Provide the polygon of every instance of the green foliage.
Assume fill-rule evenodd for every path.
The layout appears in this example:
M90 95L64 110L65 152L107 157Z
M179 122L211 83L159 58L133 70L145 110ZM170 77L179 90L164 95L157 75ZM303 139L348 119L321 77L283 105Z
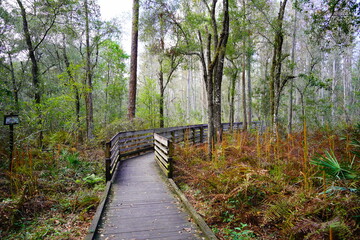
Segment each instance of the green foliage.
M326 151L324 156L317 157L312 159L311 163L320 167L321 170L325 171L326 174L333 179L341 179L345 180L356 179L358 178L358 173L354 170L352 169L352 165L348 166L339 163L334 153Z
M137 111L138 113L139 118L146 120L146 127L151 128L153 128L158 127L159 117L159 107L160 95L157 90L156 81L156 80L148 78L146 78L141 89L139 91L138 101L139 103Z
M227 235L226 239L237 240L247 240L256 239L256 236L253 231L245 229L248 225L243 223L240 223L240 227L235 227L234 230L229 229L225 230L225 231Z
M66 150L63 150L61 153L60 160L66 161L68 163L70 167L74 168L78 168L81 164L81 162L79 158L79 153L77 152L72 153Z
M96 185L96 184L104 181L105 180L101 177L96 176L95 174L90 174L92 175L89 175L84 178L83 179L84 182L89 185L92 186Z

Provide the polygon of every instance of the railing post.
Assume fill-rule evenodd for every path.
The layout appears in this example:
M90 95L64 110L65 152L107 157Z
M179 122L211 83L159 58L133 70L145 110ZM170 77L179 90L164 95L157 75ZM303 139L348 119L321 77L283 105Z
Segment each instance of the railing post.
M171 131L171 139L174 144L176 142L175 139L176 141L175 136L175 131Z
M106 182L110 180L111 179L111 175L110 170L111 161L110 156L111 158L110 145L112 143L108 142L107 141L105 148L105 174Z
M196 128L194 128L196 127L192 128L192 132L193 144L196 144Z
M168 161L168 178L173 178L173 159L174 149L174 145L172 141L170 140L168 140L168 158L169 156Z
M201 143L205 142L203 141L204 135L204 127L202 127L204 126L200 127L200 143Z

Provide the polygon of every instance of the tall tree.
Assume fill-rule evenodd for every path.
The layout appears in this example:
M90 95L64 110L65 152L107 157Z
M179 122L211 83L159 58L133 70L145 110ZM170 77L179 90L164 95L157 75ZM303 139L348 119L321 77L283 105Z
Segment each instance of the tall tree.
M85 72L87 89L86 100L86 125L87 139L91 140L91 139L95 138L93 133L94 129L93 97L93 85L92 80L93 76L92 71L91 48L90 41L90 37L89 16L90 14L88 0L84 0L85 16L85 28L86 50L86 74Z
M297 6L297 0L295 0L294 7L295 14L294 19L294 23L292 37L291 59L291 67L292 75L295 75L295 51L297 42L296 33L298 29L297 28L298 15ZM295 81L293 79L290 83L289 96L289 100L288 119L288 133L290 134L292 133L293 113L293 93L294 85L293 81Z
M138 46L138 40L139 18L139 0L133 0L133 7L132 26L132 30L131 51L130 76L129 88L128 117L129 119L133 119L135 117L136 107L136 102L137 80L137 68Z
M40 73L38 59L36 52L41 44L44 42L50 31L53 27L58 16L61 8L64 3L45 3L44 5L45 11L51 11L53 14L48 14L49 18L45 20L47 24L44 26L45 30L40 39L36 42L32 39L32 35L29 26L28 15L22 1L21 0L17 0L18 5L20 10L22 21L23 32L28 52L29 57L32 65L31 70L32 80L34 96L34 101L36 105L37 112L38 118L38 125L40 129L39 134L38 142L39 146L42 146L43 135L42 124L43 120L41 111L40 107L41 101L41 94L42 90L41 88Z
M177 5L168 1L158 0L159 1L149 2L146 7L146 12L143 19L144 30L143 37L148 44L148 49L150 53L157 58L158 64L158 80L160 97L159 110L159 127L164 127L164 122L165 118L164 114L165 106L165 91L175 72L182 61L183 57L180 53L179 48L180 40L176 25L173 20L175 18L174 13L177 9ZM167 41L168 37L172 39L172 41Z
M270 74L270 100L272 125L275 131L279 130L278 129L278 119L279 109L280 103L281 93L288 79L281 76L282 70L282 63L284 59L283 51L284 33L283 25L286 5L288 0L283 0L285 1L280 1L280 6L277 18L274 25L274 41L272 62Z
M212 151L214 143L222 138L221 111L221 98L222 94L221 90L225 55L229 34L229 26L230 22L229 13L229 0L222 0L222 15L220 23L217 20L216 12L217 8L217 0L212 0L210 5L204 0L202 0L208 12L211 31L210 33L207 27L205 28L206 42L203 39L203 33L198 29L198 37L200 45L200 51L198 54L202 67L203 77L206 87L208 106L208 144L209 158L211 158ZM221 31L219 34L219 25L221 25Z

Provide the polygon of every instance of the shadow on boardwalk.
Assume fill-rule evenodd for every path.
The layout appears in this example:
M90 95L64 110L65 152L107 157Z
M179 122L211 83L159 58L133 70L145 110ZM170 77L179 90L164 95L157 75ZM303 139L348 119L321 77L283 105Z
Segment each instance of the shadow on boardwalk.
M154 154L150 153L142 156L123 161L116 174L114 182L112 186L112 192L99 226L95 239L122 239L126 240L155 239L179 240L186 239L192 240L205 238L200 237L200 232L194 223L189 222L190 217L181 206L177 198L173 195L161 174L157 165L154 159Z

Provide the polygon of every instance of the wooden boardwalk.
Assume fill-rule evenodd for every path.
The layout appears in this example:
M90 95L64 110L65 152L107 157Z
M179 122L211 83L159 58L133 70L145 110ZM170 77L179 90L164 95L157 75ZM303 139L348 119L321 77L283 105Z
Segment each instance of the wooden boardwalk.
M136 240L144 239L171 240L180 240L187 239L191 240L204 239L201 235L200 231L195 224L189 221L190 217L183 209L178 199L174 196L156 164L153 152L142 156L122 161L117 173L112 187L112 191L96 235L94 239L104 239L108 240L113 239Z

